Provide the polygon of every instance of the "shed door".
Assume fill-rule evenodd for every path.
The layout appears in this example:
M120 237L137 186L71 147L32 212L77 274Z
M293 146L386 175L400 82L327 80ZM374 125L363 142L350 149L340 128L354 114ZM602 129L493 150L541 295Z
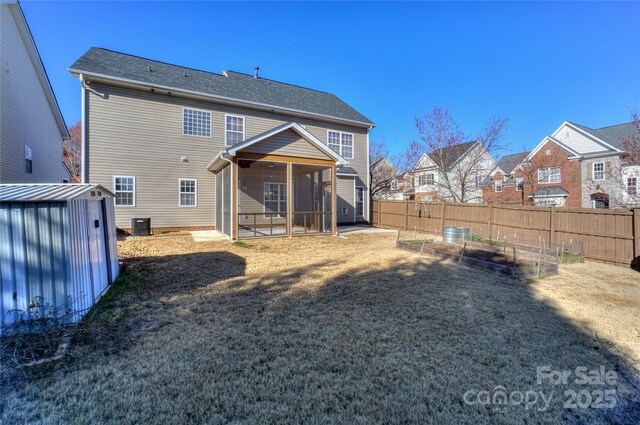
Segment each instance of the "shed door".
M108 278L106 241L104 227L104 218L101 203L101 201L88 201L88 226L89 246L91 270L93 282L94 296L96 297L101 294L108 284Z

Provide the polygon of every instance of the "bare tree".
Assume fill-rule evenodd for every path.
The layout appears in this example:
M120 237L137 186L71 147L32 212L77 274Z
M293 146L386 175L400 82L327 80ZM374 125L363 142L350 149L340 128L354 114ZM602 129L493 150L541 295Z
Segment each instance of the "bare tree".
M81 142L82 144L81 134L82 130L80 122L75 122L68 130L70 136L69 140L65 140L63 144L63 161L72 176L71 181L75 183L80 182L81 166Z
M414 164L418 163L423 154L427 153L433 169L438 174L434 184L440 197L449 198L457 202L467 202L474 199L481 191L478 180L486 176L492 164L491 156L507 148L503 140L508 124L508 120L496 117L492 117L477 136L473 138L466 136L459 125L446 109L435 107L432 111L420 118L414 120L420 136L420 140L411 144L408 149L405 157Z
M370 195L371 199L389 190L392 182L399 172L397 170L390 161L389 150L384 140L379 141L372 141L369 148L370 164Z

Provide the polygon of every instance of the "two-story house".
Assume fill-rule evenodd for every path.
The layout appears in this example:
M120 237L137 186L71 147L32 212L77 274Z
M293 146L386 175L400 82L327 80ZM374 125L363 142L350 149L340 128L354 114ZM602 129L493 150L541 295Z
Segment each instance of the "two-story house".
M63 161L63 141L69 137L65 123L33 38L19 3L14 0L3 0L0 6L0 157L0 183L56 183L69 182L71 177Z
M481 183L496 165L494 159L480 142L473 141L445 147L432 152L423 154L413 170L415 177L415 200L430 201L441 200L459 202L469 202L473 203L482 202L482 188Z
M518 203L542 206L612 208L639 204L638 194L639 166L625 162L625 141L639 131L633 123L629 123L596 129L565 121L552 135L546 137L513 168L511 172L505 172L504 167L509 168L524 154L518 154L506 158L510 165L494 169L490 178L483 182L484 198L499 203Z
M504 204L513 204L524 205L527 200L524 189L524 176L520 166L522 162L528 156L529 152L520 152L522 153L511 154L503 156L498 162L496 166L484 180L481 185L483 190L483 201Z
M217 74L98 48L91 48L70 67L69 71L80 80L82 93L83 147L82 180L110 188L116 195L116 225L129 230L132 218L151 218L151 228L214 228L235 239L242 237L337 233L337 224L369 220L369 169L368 158L369 132L375 124L333 94L283 83L253 75L227 71Z

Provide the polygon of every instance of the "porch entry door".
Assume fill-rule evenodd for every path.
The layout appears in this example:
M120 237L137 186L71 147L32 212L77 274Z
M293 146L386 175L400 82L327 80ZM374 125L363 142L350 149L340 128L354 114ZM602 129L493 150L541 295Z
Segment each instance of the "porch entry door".
M329 212L329 214L322 214L322 227L321 231L326 232L331 230L332 223L331 214L332 210L331 203L332 198L331 193L331 183L327 184L323 184L322 203L322 211Z
M101 201L97 200L90 200L88 204L87 216L88 220L88 229L89 249L90 265L93 283L93 295L94 301L104 290L108 286L107 251L103 210Z

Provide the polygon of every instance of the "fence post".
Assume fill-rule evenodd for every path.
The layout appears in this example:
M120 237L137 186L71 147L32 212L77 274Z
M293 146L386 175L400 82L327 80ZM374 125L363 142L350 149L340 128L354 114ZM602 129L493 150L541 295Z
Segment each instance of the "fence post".
M640 268L640 208L635 208L632 210L633 214L632 234L634 243L633 254L633 263L636 268Z
M556 207L551 207L550 212L550 229L549 244L549 248L555 242L556 220Z
M493 202L490 201L489 203L488 224L488 235L491 242L492 239L492 231L493 211Z
M405 209L405 230L408 230L408 216L409 206L409 202L410 201L406 200Z
M382 205L382 201L380 200L377 201L378 219L378 227L381 227L382 225L381 219L382 219L381 213Z
M441 221L442 225L441 226L442 232L442 236L444 235L445 219L446 205L446 201L443 200L442 203L442 217Z

